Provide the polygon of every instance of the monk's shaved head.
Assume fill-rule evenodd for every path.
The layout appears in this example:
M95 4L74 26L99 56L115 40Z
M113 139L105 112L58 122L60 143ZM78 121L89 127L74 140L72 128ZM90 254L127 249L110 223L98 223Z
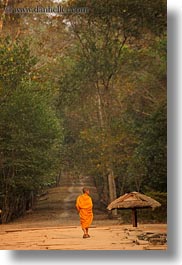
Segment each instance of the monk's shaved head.
M85 187L82 189L83 193L89 192L89 189Z

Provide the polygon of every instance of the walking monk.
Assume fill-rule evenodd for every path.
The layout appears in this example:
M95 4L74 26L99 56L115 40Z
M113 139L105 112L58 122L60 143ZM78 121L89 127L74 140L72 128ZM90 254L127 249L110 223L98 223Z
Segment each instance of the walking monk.
M81 226L84 233L83 238L88 238L91 236L88 234L88 230L92 222L93 218L93 210L92 212L93 205L91 197L89 196L89 192L90 193L88 188L83 188L83 194L77 197L76 203L76 207L79 213Z

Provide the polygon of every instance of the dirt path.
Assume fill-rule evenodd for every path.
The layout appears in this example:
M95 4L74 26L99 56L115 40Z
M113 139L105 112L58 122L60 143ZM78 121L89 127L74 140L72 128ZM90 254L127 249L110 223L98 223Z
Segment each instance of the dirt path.
M147 249L156 250L167 250L167 245L163 238L166 239L167 228L167 224L139 224L138 228L133 228L131 224L127 225L120 224L120 220L114 220L106 219L101 215L96 215L89 232L92 238L87 239L83 239L79 221L79 216L74 212L70 217L70 212L57 210L47 211L36 210L17 220L9 224L0 225L0 249L3 250L149 250ZM160 238L162 235L162 243ZM153 236L154 241L151 240Z
M79 226L67 226L47 227L21 228L20 226L15 228L10 225L2 225L0 233L0 249L3 250L73 250L167 250L167 244L159 244L159 241L153 242L153 243L145 239L141 240L141 236L148 235L161 235L166 233L166 225L142 225L137 228L133 228L129 225L93 226L90 229L90 233L91 237L88 239L82 239L82 232Z
M167 250L166 238L167 228L166 224L139 225L138 228L133 228L132 225L121 225L119 220L109 220L107 214L97 210L94 213L94 220L90 232L91 237L88 239L82 239L82 231L80 227L79 217L75 209L75 198L80 192L80 187L74 187L59 187L50 189L38 202L37 205L33 211L28 213L24 217L20 218L9 224L0 225L0 249L3 250L145 250L149 249L162 250Z
M102 215L97 214L90 229L91 238L87 239L83 239L79 221L79 217L75 210L61 210L55 209L51 210L36 210L17 220L9 224L0 225L0 249L3 250L145 250L149 249L162 250L167 250L167 243L162 238L162 245L160 237L166 239L167 228L166 224L155 224L148 225L139 224L138 228L133 228L132 225L121 225L119 220L113 220L107 219ZM152 237L156 240L151 241Z

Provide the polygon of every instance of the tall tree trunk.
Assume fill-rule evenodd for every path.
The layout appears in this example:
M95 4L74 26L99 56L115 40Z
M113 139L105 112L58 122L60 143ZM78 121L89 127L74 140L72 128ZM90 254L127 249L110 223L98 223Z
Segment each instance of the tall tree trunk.
M97 95L96 94L97 99L98 113L98 114L100 126L101 130L104 131L104 119L103 115L102 102L101 94L100 89L98 82L96 83Z
M97 93L97 101L100 127L102 131L103 132L104 132L102 140L103 146L106 140L107 141L106 136L111 134L110 130L110 126L109 121L110 123L110 117L108 113L107 113L109 110L108 106L110 105L110 101L109 101L107 93L108 93L107 89L103 88L105 92L106 96L105 94L106 98L101 95L101 91L99 82L96 83ZM113 166L111 166L105 165L106 168L108 168L107 177L104 182L104 185L103 192L108 194L104 194L104 197L107 198L109 193L108 203L116 199L117 195L116 194L116 186L114 177L114 173L112 167ZM106 151L109 157L112 157L112 148L108 148L110 149ZM117 214L117 210L113 210L112 213L112 214L114 218ZM108 161L108 165L112 165L112 161ZM102 106L102 102L103 100L103 104Z
M109 192L109 196L110 202L111 202L117 198L116 191L116 186L114 176L113 170L111 169L109 169L108 180ZM112 212L113 217L117 216L117 209L114 209Z

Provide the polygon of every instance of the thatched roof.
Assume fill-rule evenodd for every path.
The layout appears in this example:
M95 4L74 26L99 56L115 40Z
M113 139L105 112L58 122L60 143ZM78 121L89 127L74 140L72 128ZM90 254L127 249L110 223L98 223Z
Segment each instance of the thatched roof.
M154 209L161 206L161 204L155 200L143 194L136 192L130 192L132 193L127 193L121 196L109 204L107 208L109 210L123 208L123 209L142 208L148 208L150 207Z

